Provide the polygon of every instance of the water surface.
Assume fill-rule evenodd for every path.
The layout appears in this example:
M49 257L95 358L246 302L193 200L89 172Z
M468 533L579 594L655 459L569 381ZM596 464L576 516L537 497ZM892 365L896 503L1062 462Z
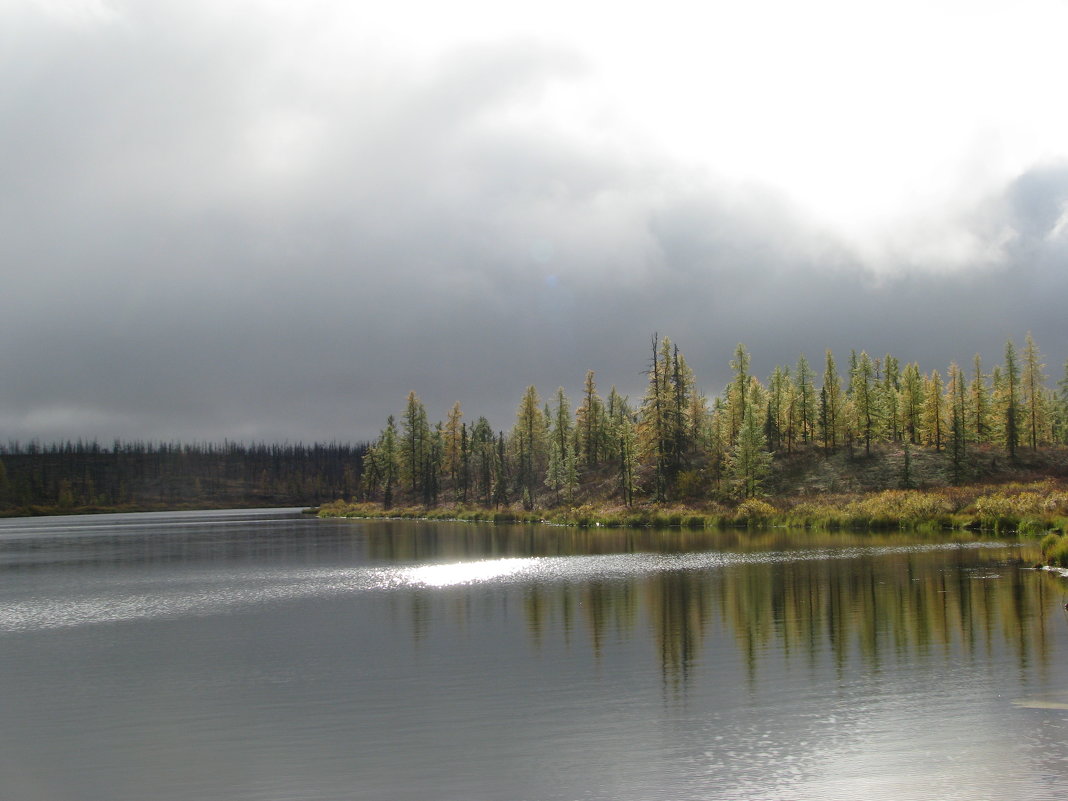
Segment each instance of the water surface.
M371 799L1054 798L1068 780L1068 622L1064 579L1025 567L1037 557L1033 543L851 534L589 530L428 522L318 520L273 510L0 520L0 798L19 800Z

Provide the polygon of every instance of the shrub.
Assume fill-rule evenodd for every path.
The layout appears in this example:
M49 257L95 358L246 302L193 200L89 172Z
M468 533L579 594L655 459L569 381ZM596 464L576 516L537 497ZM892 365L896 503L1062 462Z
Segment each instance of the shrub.
M767 523L771 518L777 514L775 508L765 501L754 498L749 498L741 503L735 511L735 520L739 522L744 522L748 525L761 524Z

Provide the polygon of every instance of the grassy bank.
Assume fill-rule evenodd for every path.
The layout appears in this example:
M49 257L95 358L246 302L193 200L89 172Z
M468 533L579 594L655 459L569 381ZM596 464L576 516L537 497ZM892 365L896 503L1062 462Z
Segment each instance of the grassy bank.
M709 503L698 505L648 505L629 508L604 504L526 510L515 508L491 509L458 505L448 505L429 508L416 506L384 509L381 505L338 501L320 507L319 516L329 517L448 519L472 521L547 523L578 526L711 528L763 525L821 529L890 530L913 530L923 528L981 530L999 534L1017 533L1038 535L1049 531L1068 533L1068 487L1064 482L1051 480L991 486L948 487L924 490L888 490L870 493L828 494L751 499L736 505Z

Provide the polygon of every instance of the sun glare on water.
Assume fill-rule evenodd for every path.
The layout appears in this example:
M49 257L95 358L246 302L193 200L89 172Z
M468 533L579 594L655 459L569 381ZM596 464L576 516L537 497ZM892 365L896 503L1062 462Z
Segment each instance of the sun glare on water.
M487 581L515 575L529 569L538 560L515 558L469 562L461 562L449 564L433 564L412 568L406 572L406 578L413 584L434 587L454 586Z

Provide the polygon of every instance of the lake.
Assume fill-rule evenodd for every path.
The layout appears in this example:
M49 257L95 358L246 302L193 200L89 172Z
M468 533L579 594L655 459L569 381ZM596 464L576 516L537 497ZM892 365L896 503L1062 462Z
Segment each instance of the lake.
M245 510L0 520L0 797L8 801L217 801L651 799L1053 799L1068 785L1068 580L1027 566L1037 560L1036 543L966 537L769 531L702 532L593 529L406 521L316 520L289 510Z

